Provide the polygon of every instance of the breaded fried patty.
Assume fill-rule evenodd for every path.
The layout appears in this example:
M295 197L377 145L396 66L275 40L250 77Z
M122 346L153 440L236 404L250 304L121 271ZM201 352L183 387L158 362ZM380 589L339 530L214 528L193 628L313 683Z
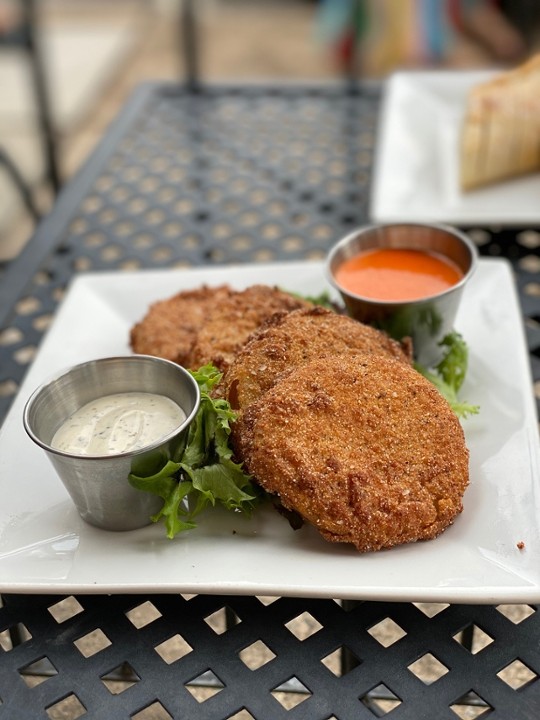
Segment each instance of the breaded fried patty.
M196 368L211 362L221 370L225 370L246 342L251 333L276 312L288 312L301 308L312 307L312 303L295 297L274 287L263 285L253 285L242 291L230 294L224 301L214 305L209 311L199 329L190 354L190 367Z
M246 345L238 352L220 384L219 394L228 399L233 409L242 410L259 398L280 379L300 365L318 357L343 354L352 350L372 354L381 354L394 357L404 362L411 362L399 344L380 331L345 316L320 307L314 307L273 316L252 334Z
M134 353L157 356L189 367L190 354L198 331L213 307L220 304L235 293L230 287L223 285L216 287L202 287L197 289L182 291L170 298L153 303L144 318L131 328L130 343Z
M133 351L140 354L148 354L171 360L191 369L196 369L208 363L212 363L221 370L225 369L253 331L263 322L276 312L285 312L312 306L312 304L273 287L262 285L254 285L242 291L234 290L227 286L208 287L180 292L171 298L154 303L144 318L131 329L130 341Z
M263 488L278 495L286 508L296 511L330 541L352 543L361 551L376 550L414 541L433 538L444 530L462 510L462 496L468 483L468 454L462 429L455 415L435 387L407 364L390 357L349 354L314 360L300 367L277 383L259 400L248 407L235 425L234 439L237 456Z

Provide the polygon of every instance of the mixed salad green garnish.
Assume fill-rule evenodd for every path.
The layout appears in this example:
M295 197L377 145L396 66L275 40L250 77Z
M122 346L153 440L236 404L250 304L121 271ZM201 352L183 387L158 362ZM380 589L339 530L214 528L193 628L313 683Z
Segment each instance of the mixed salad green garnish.
M333 301L328 291L323 291L317 295L304 295L287 290L284 291L296 298L307 301L333 311L338 311L339 307L337 303Z
M444 350L442 360L432 369L428 369L415 362L415 368L436 386L439 391L446 399L458 417L463 418L479 413L479 407L462 400L458 396L466 376L468 367L468 346L459 332L453 331L444 337L440 344Z
M155 475L143 476L132 473L129 478L132 487L161 496L164 502L160 511L152 517L153 522L164 521L168 538L174 538L179 533L196 527L195 517L209 505L222 505L227 509L238 510L249 515L265 495L240 466L232 460L232 450L229 443L230 423L237 417L225 399L211 399L210 390L221 380L221 374L213 365L207 365L192 373L199 386L201 397L200 407L194 420L189 427L184 446L178 452L178 461L169 460Z

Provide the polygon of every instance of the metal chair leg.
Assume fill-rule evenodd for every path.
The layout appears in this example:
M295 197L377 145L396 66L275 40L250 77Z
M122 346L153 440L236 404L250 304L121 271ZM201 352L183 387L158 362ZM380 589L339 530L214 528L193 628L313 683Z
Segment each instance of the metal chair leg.
M40 52L39 42L36 31L37 23L37 13L35 0L25 0L22 4L23 14L23 22L25 33L25 45L29 56L36 101L38 118L48 179L56 195L60 189L61 181L56 152L56 144L46 80L43 71L43 63Z
M40 220L40 213L28 185L22 176L17 167L5 151L0 147L0 164L4 167L18 191L28 211L35 221Z
M183 0L182 5L182 10L180 22L181 26L181 37L183 45L183 56L186 84L191 91L197 90L199 83L198 42L198 30L195 7L192 0Z

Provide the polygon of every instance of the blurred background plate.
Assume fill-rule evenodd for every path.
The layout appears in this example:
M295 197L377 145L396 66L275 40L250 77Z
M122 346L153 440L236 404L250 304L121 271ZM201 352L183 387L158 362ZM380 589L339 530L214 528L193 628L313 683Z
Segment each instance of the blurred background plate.
M388 82L382 104L370 207L370 218L376 222L405 221L442 221L460 225L483 224L499 224L517 227L540 223L540 173L510 180L463 194L459 187L459 135L468 92L475 85L492 77L495 71L476 71L416 71L395 73Z

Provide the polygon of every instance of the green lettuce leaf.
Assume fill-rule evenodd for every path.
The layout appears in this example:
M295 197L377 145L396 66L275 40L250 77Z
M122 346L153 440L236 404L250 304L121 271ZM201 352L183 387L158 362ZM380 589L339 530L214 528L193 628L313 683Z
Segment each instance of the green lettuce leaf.
M329 292L325 290L317 295L305 295L287 290L283 291L300 300L304 300L336 312L340 312L342 309L339 304L332 300Z
M468 367L468 348L462 336L456 331L452 331L441 340L440 344L444 349L443 357L433 369L426 368L415 362L415 369L432 382L446 399L458 417L463 418L479 413L479 407L459 399L459 392L465 379Z
M210 392L221 378L221 373L212 365L207 365L192 373L199 386L201 397L200 407L188 430L186 443L177 462L169 461L156 473L149 475L130 474L129 479L134 488L160 496L164 502L161 510L152 517L153 522L163 521L169 538L174 538L178 533L196 528L195 517L209 505L221 504L228 509L240 511L248 515L264 496L263 492L251 482L251 478L243 470L241 465L234 462L229 441L231 424L237 418L228 402L222 399L211 399Z

